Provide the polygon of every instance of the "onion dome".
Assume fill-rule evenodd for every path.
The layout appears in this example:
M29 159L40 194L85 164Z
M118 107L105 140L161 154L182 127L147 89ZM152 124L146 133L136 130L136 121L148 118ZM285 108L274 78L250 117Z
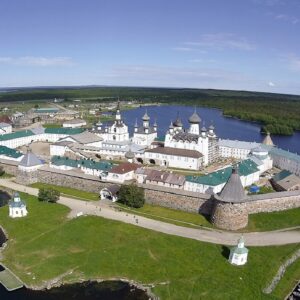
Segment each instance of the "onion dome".
M125 158L130 159L134 159L135 156L131 149L128 149L130 150L125 153Z
M188 118L189 123L195 124L199 124L201 122L201 118L199 116L196 111L196 108L194 112L189 118L189 120Z
M213 130L212 131L216 128L212 125L210 125L209 128L209 130Z
M174 129L173 123L172 120L169 126L169 129Z
M207 130L205 126L204 125L201 129L202 132L206 132Z
M173 123L174 126L177 127L183 127L183 124L179 116L179 111L177 114L177 118L176 119Z
M147 113L147 109L143 117L142 118L143 121L149 121L150 119L150 118Z

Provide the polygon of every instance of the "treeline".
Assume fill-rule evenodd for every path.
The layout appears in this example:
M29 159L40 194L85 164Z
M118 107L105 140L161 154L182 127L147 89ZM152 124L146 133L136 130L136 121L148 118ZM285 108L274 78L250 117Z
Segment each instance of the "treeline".
M243 120L259 122L262 124L262 132L268 131L273 134L279 134L288 135L293 134L294 130L300 130L300 96L242 91L214 90L206 89L181 89L159 88L117 87L87 87L67 88L31 88L15 90L4 93L0 93L0 102L5 102L35 100L47 100L57 98L61 98L69 100L78 99L90 99L94 101L110 101L119 97L122 100L133 100L152 103L157 102L190 105L204 106L222 109L224 115L238 118Z

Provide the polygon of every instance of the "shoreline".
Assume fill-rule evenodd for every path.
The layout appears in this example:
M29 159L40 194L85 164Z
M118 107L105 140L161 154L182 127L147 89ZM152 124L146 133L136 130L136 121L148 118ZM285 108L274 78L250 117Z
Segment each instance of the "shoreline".
M154 300L160 300L160 298L153 293L151 289L156 285L154 284L148 284L146 285L127 278L122 277L102 278L90 278L88 279L84 278L64 280L65 277L73 273L74 269L66 272L54 278L48 280L41 284L36 285L28 284L22 280L21 280L25 288L36 291L42 291L49 290L53 288L58 288L67 285L81 284L85 282L93 282L100 283L113 281L111 282L120 282L127 283L130 287L134 287L140 290L144 291L149 299ZM0 260L4 259L3 258L3 251L8 245L8 241L9 241L7 233L4 228L0 224L0 229L5 237L5 241L0 246ZM12 272L10 268L6 266L3 262L1 262L2 266L11 271L16 277L20 279L20 277L13 272Z

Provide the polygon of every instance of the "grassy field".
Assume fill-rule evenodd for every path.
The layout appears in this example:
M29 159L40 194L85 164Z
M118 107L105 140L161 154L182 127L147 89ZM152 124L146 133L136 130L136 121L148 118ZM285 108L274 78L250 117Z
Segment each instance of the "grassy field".
M43 127L46 128L59 128L63 126L60 124L43 124Z
M126 278L145 284L154 284L153 292L163 299L181 300L190 299L282 299L287 290L295 283L287 279L285 284L277 289L275 295L264 295L261 291L273 277L282 261L291 255L300 245L291 245L279 247L250 247L249 263L243 267L234 267L227 262L228 251L227 247L215 245L163 234L119 222L107 220L97 217L82 217L72 220L66 220L67 208L58 204L42 203L32 196L20 194L27 203L29 214L26 218L16 220L8 217L8 206L0 208L0 224L7 230L9 237L9 245L4 252L4 263L14 271L27 284L38 285L50 279L58 276L68 271L73 270L72 274L68 275L67 280L73 280L95 278ZM295 278L299 272L299 263L295 268L291 267L288 275L290 279Z
M141 208L135 209L137 208L129 208L126 206L118 203L118 205L122 210L130 212L139 215L149 218L158 220L170 223L181 226L192 227L212 227L212 224L202 215L195 213L191 213L172 209L153 205L146 204Z
M136 209L134 208L129 208L121 204L117 205L123 210L150 218L170 223L177 225L188 227L213 227L212 225L205 216L195 213L191 213L153 205L145 204L144 207ZM251 215L249 215L249 223L247 228L241 230L241 232L268 231L287 228L291 227L300 226L300 208L285 211L268 213L262 213Z
M247 229L249 231L266 231L286 228L291 227L300 226L300 208L293 209L284 211L268 213L261 213L249 215L249 223Z
M40 183L35 183L31 185L31 187L38 188L43 188L43 187L56 189L56 190L60 191L60 193L67 196L71 196L76 198L86 200L95 201L99 200L99 195L96 193L87 192L80 190L78 190L73 188L63 187L55 185Z

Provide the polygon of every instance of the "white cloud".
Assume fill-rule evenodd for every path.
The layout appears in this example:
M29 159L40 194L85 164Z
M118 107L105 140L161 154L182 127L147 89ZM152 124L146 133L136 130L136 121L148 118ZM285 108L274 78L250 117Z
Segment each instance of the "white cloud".
M274 16L275 20L280 20L285 21L291 23L295 25L295 24L299 23L300 19L296 17L285 14L279 14Z
M274 87L276 85L274 83L270 81L269 83L268 81L268 85L271 87Z
M234 34L228 33L219 33L215 34L205 34L201 35L198 41L192 41L184 43L185 45L190 46L196 47L213 48L219 50L229 49L251 51L256 49L256 45L247 41L245 38L235 36Z
M71 58L69 57L41 57L29 56L25 56L23 57L0 57L0 64L3 63L12 65L23 66L35 66L40 67L59 66L70 66L74 64Z
M180 51L185 52L193 51L196 49L189 47L173 47L172 50L176 51Z

